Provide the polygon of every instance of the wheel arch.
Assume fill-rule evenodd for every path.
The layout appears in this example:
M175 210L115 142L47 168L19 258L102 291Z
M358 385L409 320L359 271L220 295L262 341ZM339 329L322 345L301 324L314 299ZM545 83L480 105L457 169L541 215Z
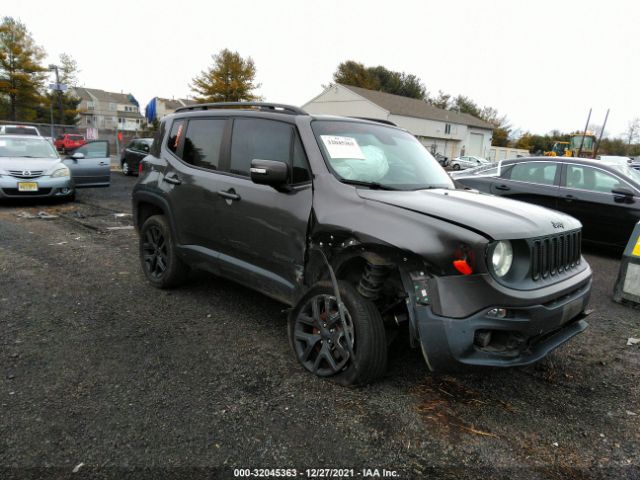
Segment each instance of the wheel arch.
M133 218L135 227L139 231L146 220L153 215L163 215L167 218L173 238L177 240L175 225L174 219L167 201L159 195L149 192L136 192L133 201Z

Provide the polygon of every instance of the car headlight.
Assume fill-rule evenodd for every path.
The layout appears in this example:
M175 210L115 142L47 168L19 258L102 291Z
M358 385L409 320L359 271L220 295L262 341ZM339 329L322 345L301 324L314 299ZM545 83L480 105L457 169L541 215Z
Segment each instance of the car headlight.
M51 177L55 178L60 177L66 177L70 176L70 172L69 168L65 166L57 169L51 174Z
M504 277L509 271L513 262L513 249L510 242L506 240L503 240L496 243L491 253L491 263L495 274L499 277Z

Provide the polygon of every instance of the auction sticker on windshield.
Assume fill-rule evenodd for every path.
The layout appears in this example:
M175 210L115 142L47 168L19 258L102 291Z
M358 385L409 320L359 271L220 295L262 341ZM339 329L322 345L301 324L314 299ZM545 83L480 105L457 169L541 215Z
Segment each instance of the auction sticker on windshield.
M328 152L329 156L333 159L357 159L364 160L365 157L360 147L355 139L351 137L322 135L320 136Z

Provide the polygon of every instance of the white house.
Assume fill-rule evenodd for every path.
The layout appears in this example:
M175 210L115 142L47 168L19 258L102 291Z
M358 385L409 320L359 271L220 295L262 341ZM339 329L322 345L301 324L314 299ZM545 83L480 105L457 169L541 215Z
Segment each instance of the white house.
M439 153L450 158L466 155L486 156L490 151L493 127L488 123L470 115L441 109L429 104L425 101L357 87L333 83L320 94L301 107L310 114L326 114L387 120L412 133L433 153Z
M134 132L142 127L143 118L139 111L138 101L132 95L82 87L74 87L71 92L81 100L78 106L80 118L78 126L84 128L108 129Z

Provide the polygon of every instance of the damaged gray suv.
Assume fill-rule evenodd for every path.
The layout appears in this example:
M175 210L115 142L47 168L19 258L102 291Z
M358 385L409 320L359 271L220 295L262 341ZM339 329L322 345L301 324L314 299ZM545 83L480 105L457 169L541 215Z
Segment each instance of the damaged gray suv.
M288 325L291 347L302 367L315 374L346 384L369 383L382 375L386 369L388 339L406 331L412 346L420 349L430 370L445 371L464 366L515 366L533 363L586 328L585 313L592 283L590 267L581 255L581 224L571 216L532 205L457 188L439 164L412 135L391 125L361 119L310 115L295 107L260 103L221 104L186 106L162 121L133 193L134 220L139 233L141 265L150 283L159 288L170 288L183 282L191 268L203 269L249 287L291 306Z

